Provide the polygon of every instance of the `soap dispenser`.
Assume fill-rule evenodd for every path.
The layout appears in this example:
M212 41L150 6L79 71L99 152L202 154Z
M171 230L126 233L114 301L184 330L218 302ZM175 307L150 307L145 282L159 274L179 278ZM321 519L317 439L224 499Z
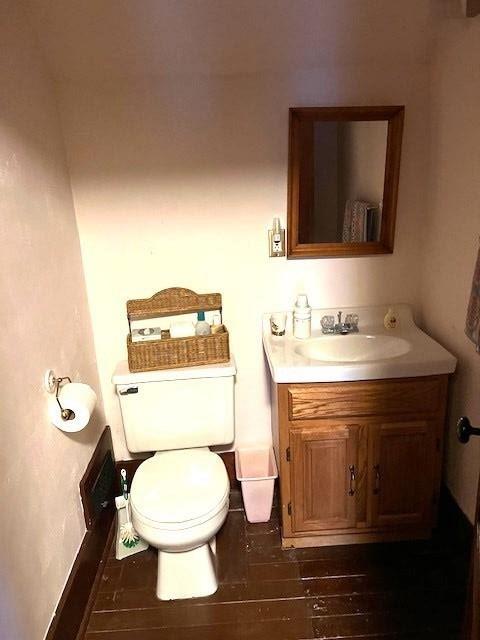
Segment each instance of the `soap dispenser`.
M308 339L311 334L311 308L308 303L308 297L304 294L298 294L293 313L293 333L295 338L304 339Z

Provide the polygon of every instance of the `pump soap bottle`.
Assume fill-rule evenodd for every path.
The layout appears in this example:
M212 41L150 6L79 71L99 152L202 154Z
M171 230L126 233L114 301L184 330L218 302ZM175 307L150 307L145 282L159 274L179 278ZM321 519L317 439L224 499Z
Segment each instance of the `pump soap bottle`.
M293 332L295 338L304 339L308 339L311 334L311 308L308 303L308 297L304 294L298 294L293 313Z

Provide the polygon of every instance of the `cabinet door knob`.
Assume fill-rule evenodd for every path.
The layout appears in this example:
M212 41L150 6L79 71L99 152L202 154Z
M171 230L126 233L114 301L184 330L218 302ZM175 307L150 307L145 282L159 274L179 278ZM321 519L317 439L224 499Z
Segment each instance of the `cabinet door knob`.
M350 487L348 493L349 496L353 496L355 492L356 486L356 481L355 468L354 464L349 466L350 478Z
M375 478L374 491L373 489L374 494L379 494L380 490L380 466L381 465L377 464L373 467L375 474Z

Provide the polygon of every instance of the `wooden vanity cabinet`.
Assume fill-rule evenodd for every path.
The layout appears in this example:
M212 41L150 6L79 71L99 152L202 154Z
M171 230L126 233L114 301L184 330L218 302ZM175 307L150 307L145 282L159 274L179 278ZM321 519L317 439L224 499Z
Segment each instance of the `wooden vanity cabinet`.
M273 384L274 410L272 414L274 446L279 468L282 515L282 545L295 547L429 537L436 520L440 480L447 383L447 376L426 377L339 383Z

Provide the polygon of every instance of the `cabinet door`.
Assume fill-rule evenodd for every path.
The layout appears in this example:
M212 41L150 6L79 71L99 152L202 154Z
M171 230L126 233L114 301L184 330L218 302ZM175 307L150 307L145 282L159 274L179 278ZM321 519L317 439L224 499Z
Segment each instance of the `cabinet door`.
M293 429L290 431L291 467L292 528L294 532L349 528L355 526L356 517L355 504L358 426L333 425L320 428Z
M374 427L372 444L371 469L372 505L372 525L377 526L386 526L418 524L429 524L431 518L433 495L433 476L435 453L435 432L434 423L427 421L384 423Z

